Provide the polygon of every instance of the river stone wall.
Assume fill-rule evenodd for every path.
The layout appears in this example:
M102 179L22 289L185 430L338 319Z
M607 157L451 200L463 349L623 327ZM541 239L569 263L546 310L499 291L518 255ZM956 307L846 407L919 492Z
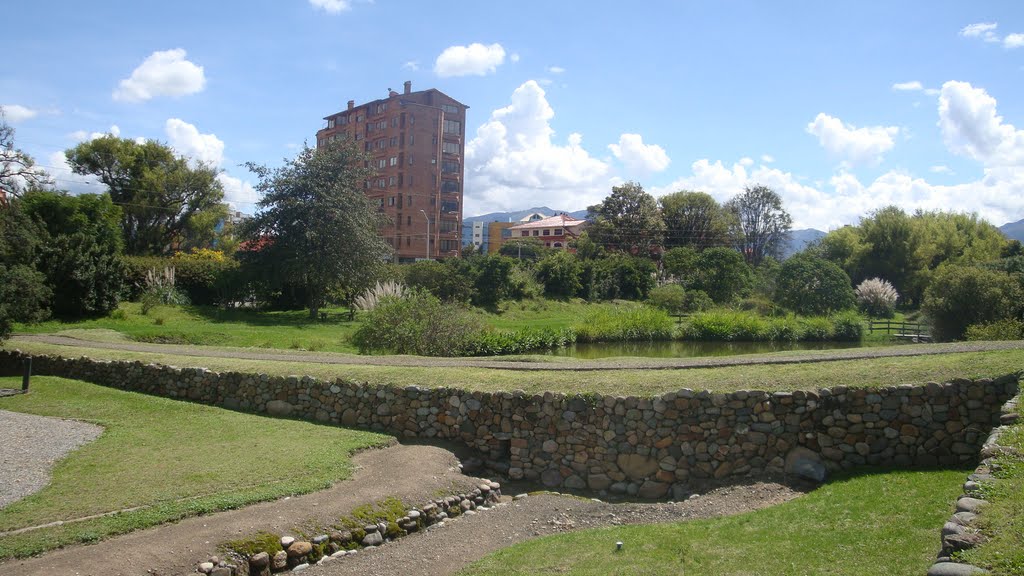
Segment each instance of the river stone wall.
M513 478L538 481L546 486L611 492L658 498L685 493L687 480L783 472L789 458L819 458L829 471L866 465L926 466L974 463L991 427L998 425L1001 405L1017 393L1016 373L995 379L966 380L868 389L840 387L810 391L781 392L739 391L729 393L683 390L645 398L595 395L571 396L550 392L538 395L521 392L470 392L458 389L378 386L342 381L327 382L308 377L283 377L172 367L136 362L34 356L33 373L79 379L111 387L247 411L385 431L402 437L458 440L484 453L489 465ZM24 355L0 350L0 373L19 373Z

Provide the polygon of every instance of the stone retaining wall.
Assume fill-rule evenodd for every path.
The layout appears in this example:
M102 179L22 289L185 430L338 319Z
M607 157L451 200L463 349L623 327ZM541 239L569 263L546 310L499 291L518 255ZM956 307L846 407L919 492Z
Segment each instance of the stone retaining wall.
M772 393L756 391L717 393L682 390L646 398L593 395L571 396L550 392L540 395L517 392L490 393L441 388L375 386L344 381L325 382L308 377L284 377L178 368L135 362L34 356L34 373L74 378L112 387L248 411L386 431L402 437L456 439L485 454L489 465L515 479L525 478L552 487L606 491L657 499L685 489L687 480L783 472L789 454L814 452L830 471L869 464L904 466L954 465L974 462L990 429L999 423L1000 406L1017 392L1017 374L990 379L868 389L839 387L812 392ZM0 374L20 370L22 354L0 350Z

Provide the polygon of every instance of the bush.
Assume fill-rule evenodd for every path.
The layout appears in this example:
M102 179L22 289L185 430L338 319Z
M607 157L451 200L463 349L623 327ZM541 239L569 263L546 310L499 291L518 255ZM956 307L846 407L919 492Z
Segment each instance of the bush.
M776 279L775 301L782 306L799 314L810 315L820 315L853 308L855 304L854 294L849 277L839 266L829 261L807 254L797 254L787 260L782 264Z
M669 284L653 288L649 294L648 303L655 307L660 308L671 314L680 314L686 310L687 300L687 295L683 287L677 284Z
M1003 319L1020 317L1022 294L1020 282L1017 277L994 271L975 267L947 266L939 269L925 292L922 309L932 320L932 336L938 340L956 340L964 337L968 326L978 324L989 324Z
M603 300L623 299L628 300L645 300L648 294L655 286L656 267L649 259L630 256L622 254L616 254L596 262L593 269L593 281L594 297Z
M573 326L578 342L644 341L667 340L672 338L674 330L674 320L663 310L647 306L622 306L613 308L604 307L589 311L578 325Z
M966 340L1017 340L1024 339L1024 321L1013 318L1008 318L984 324L975 324L968 327L966 331Z
M725 303L733 301L748 290L751 283L751 271L741 254L734 250L727 248L711 248L699 253L694 264L695 268L687 288L705 291L715 303Z
M819 316L804 317L790 316L766 318L749 312L718 310L692 315L681 331L681 337L686 340L710 341L857 341L861 339L863 327L859 315L852 312L837 314L831 317Z
M583 267L574 254L559 250L551 253L543 258L537 265L536 270L537 279L543 284L545 295L554 298L570 298L580 294L583 288L581 278L583 271Z
M871 278L863 281L854 289L859 308L871 317L878 318L892 318L895 314L895 306L899 296L892 284L879 278Z
M175 285L193 305L210 305L227 302L240 297L235 293L243 288L238 279L239 262L226 258L219 260L199 255L181 255L170 258L133 256L125 257L125 282L129 297L133 299L138 299L146 288L145 278L148 271L152 269L161 270L172 266L175 270Z
M536 299L542 297L544 293L544 285L537 278L531 270L520 266L514 266L508 278L507 292L505 296L511 300L527 300Z
M435 296L424 290L412 290L402 298L386 297L371 311L364 316L362 323L353 336L353 342L362 353L374 353L413 354L425 356L463 356L472 346L472 342L485 331L482 321L465 308L457 304L443 303Z
M859 341L863 338L864 322L860 315L852 311L847 311L833 315L833 339L837 341Z
M431 261L422 261L402 266L405 284L411 288L420 288L428 291L444 302L468 302L473 297L473 281L467 265L459 269L459 262L450 259L443 262Z
M360 310L366 311L373 310L384 297L392 297L401 298L404 294L406 290L403 284L390 280L383 283L377 282L373 287L357 297L356 298L354 304Z
M685 312L697 312L709 310L714 307L714 302L708 294L701 290L691 290L686 292Z

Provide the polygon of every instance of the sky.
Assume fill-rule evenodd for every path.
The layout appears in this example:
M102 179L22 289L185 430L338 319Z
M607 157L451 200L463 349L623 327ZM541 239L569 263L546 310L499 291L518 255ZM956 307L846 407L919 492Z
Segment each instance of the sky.
M359 103L381 98L408 79L415 90L436 88L467 105L464 216L541 206L574 211L602 201L616 184L635 180L656 198L678 190L701 190L724 202L750 185L765 184L779 193L797 228L835 229L883 207L973 212L997 225L1024 219L1024 2L919 0L850 2L726 0L627 3L606 1L516 2L377 0L284 0L147 2L116 0L94 3L36 0L5 7L5 65L0 72L0 104L21 148L53 177L57 186L75 193L104 191L92 178L70 172L62 151L104 133L166 142L182 155L220 167L227 200L245 214L256 210L255 178L243 162L277 166L315 138L327 115L343 110L350 99Z

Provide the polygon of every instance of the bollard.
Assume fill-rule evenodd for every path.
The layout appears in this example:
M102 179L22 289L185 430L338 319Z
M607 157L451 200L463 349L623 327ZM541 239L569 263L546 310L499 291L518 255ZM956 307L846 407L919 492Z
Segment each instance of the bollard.
M23 365L23 372L22 393L27 393L29 389L32 367L32 357L24 358Z

